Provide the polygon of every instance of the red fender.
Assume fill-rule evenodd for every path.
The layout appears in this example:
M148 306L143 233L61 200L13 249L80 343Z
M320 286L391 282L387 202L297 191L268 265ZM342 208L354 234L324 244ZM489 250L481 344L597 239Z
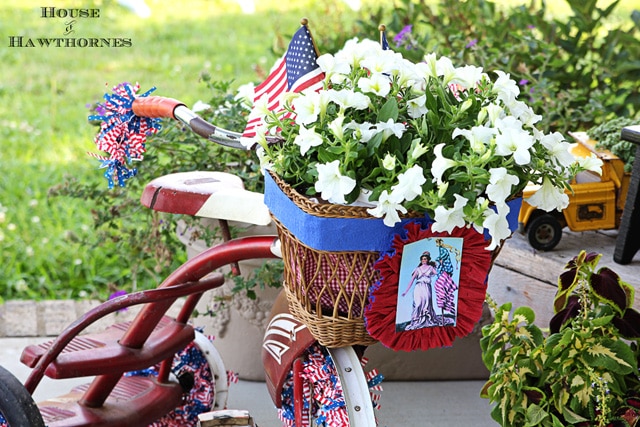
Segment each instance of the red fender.
M289 311L285 293L281 291L273 306L270 317L271 321L267 327L263 341L262 352L262 360L265 372L267 388L273 402L279 409L282 405L282 391L287 375L291 371L294 361L304 353L306 349L315 343L315 339L305 325L293 317Z

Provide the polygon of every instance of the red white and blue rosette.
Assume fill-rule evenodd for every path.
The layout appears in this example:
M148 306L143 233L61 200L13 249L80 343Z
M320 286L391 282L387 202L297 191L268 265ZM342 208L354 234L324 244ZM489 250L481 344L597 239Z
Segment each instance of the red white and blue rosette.
M141 94L137 94L140 88L139 84L121 83L113 88L113 93L104 95L105 102L97 105L96 110L97 114L89 116L90 121L100 121L100 131L95 138L95 142L97 149L105 154L88 153L101 162L101 168L107 169L104 174L109 184L109 188L113 188L116 182L120 186L124 186L126 180L136 175L138 169L127 166L134 161L141 161L146 150L145 145L148 136L157 133L160 127L160 119L140 117L135 115L132 108L133 101L138 97L145 97L155 90L155 87Z

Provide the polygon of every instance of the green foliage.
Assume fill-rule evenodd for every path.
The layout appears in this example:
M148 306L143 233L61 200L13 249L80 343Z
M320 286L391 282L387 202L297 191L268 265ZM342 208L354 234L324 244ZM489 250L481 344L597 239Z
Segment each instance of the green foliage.
M127 188L108 189L105 182L89 183L68 177L63 184L51 189L50 196L66 196L91 202L95 232L84 239L83 244L89 247L110 250L112 256L127 260L123 268L131 270L129 275L110 277L110 281L117 289L135 290L139 281L144 287L155 286L185 259L183 244L175 237L175 220L183 216L160 213L141 206L139 197L145 185L156 177L171 173L198 170L211 170L231 172L243 178L246 188L261 192L262 183L257 160L253 152L229 149L207 141L199 137L177 121L165 121L161 132L148 138L145 161L138 166L138 176L128 181ZM202 74L202 80L210 95L206 103L215 107L200 112L203 118L231 130L243 130L245 122L246 111L230 93L231 82L213 82L208 74ZM192 223L194 218L184 217L185 222Z
M512 306L510 302L499 307L489 299L490 305L495 312L495 321L483 328L481 343L483 362L490 371L490 376L480 395L495 404L491 414L493 419L503 426L607 426L614 421L621 426L633 425L640 417L640 412L631 406L638 388L638 350L637 341L640 337L637 320L640 314L631 307L634 293L633 288L607 267L597 268L601 255L583 251L567 264L567 270L559 276L558 290L554 300L554 316L550 323L550 331L546 334L534 323L535 315L529 307L516 308L511 316Z
M571 13L566 17L549 19L550 12L545 1L532 1L525 5L508 8L498 6L498 2L476 1L441 0L435 6L425 1L398 0L391 12L381 8L360 22L362 35L371 34L379 22L387 22L388 33L397 35L391 46L414 60L421 60L425 53L433 52L457 60L456 65L470 64L483 67L485 71L503 70L520 83L522 95L528 96L530 105L544 116L540 126L545 131L565 131L586 129L617 117L639 117L640 85L637 77L640 72L640 11L633 11L625 23L616 26L608 25L621 2L615 1L603 8L594 0L566 0Z
M590 138L597 141L596 148L609 150L625 162L625 172L631 172L637 148L637 145L621 139L621 130L625 127L640 124L640 118L619 117L601 124L590 129L587 132Z
M250 299L255 300L257 296L256 289L264 289L267 287L271 287L278 288L282 286L283 275L284 271L284 263L280 260L274 260L263 263L263 265L252 272L248 277L238 276L233 276L234 286L232 289L232 293L246 292L246 294Z

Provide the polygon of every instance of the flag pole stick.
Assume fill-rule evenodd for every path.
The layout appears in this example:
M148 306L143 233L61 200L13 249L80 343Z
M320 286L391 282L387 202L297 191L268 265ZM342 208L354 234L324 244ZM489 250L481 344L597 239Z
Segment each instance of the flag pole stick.
M308 19L306 18L302 18L300 22L301 25L307 28L308 31L311 36L312 43L316 54L319 58L320 54L320 53L315 41L315 39L312 34L309 28L308 23Z
M384 24L380 24L378 28L380 33L380 37L379 35L380 41L380 45L383 46L384 44L384 39L385 35L386 27Z

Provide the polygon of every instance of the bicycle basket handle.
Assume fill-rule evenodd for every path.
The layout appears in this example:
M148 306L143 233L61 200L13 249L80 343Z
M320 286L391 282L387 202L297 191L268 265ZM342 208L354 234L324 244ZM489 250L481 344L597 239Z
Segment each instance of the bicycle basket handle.
M185 104L175 99L158 96L149 96L147 97L138 97L133 101L132 106L133 113L137 116L141 117L156 118L175 118L175 109L180 106L184 106Z

